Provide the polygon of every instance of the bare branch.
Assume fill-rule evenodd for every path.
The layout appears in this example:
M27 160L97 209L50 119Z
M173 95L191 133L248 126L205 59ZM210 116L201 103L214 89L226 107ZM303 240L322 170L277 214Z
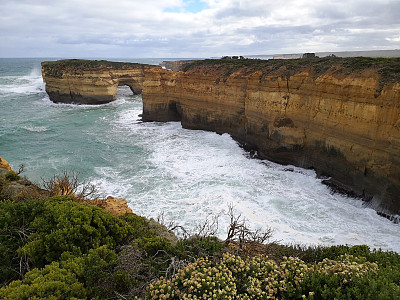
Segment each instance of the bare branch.
M24 169L25 167L22 163L20 166L19 164L19 168L17 174L18 175L19 175L24 172Z
M246 219L242 218L241 215L235 216L232 205L230 205L228 211L228 215L230 218L230 224L227 231L227 237L225 241L226 244L237 247L240 251L244 251L248 252L252 251L256 248L268 242L272 235L272 229L268 228L265 230L258 229L254 230L251 230L248 225Z
M79 173L71 171L64 170L61 175L55 175L49 179L46 180L42 178L42 187L50 192L54 196L59 196L63 195L72 196L76 199L79 200L94 198L98 192L98 188L93 184L89 182L84 182L80 183L79 178Z

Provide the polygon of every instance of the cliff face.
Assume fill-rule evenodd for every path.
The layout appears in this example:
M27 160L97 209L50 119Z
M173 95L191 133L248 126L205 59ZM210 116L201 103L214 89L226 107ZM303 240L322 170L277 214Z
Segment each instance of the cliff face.
M143 90L143 120L151 121L181 120L183 127L193 129L201 129L230 134L239 141L257 149L260 156L280 163L315 169L319 175L332 177L330 183L348 191L352 191L360 195L379 211L391 214L400 214L400 84L397 71L390 62L387 66L374 65L358 67L353 61L325 62L303 63L299 66L278 64L260 67L248 66L232 67L223 63L195 64L180 72L157 69L146 69Z
M46 84L46 91L52 101L58 103L95 104L101 104L110 102L116 99L117 87L123 85L128 85L134 94L141 94L144 77L144 70L153 67L148 65L129 63L123 63L103 61L71 60L63 60L54 62L42 62L42 75L43 79Z

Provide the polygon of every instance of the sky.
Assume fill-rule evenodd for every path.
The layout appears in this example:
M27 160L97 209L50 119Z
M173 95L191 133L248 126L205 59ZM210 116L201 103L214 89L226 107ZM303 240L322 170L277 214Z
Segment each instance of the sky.
M287 0L283 1L257 0L86 0L0 0L0 57L127 58L143 58L156 57L187 58L218 57L226 55L266 55L290 53L337 51L382 50L400 49L400 0Z

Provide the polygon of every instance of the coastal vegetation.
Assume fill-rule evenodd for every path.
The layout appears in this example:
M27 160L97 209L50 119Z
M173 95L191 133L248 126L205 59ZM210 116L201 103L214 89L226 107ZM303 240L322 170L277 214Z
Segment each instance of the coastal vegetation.
M105 69L119 70L134 69L138 68L143 69L151 67L150 65L137 63L123 62L119 62L103 60L96 60L74 59L62 59L64 60L50 61L42 62L42 69L48 76L52 76L56 78L62 78L64 72L71 73L69 71L73 70L71 74L78 75L82 75L84 71L93 70L91 71Z
M358 57L343 57L330 56L321 58L280 59L272 59L268 60L254 59L242 59L232 58L212 59L200 60L185 64L182 68L182 71L187 72L195 69L199 67L212 67L212 69L217 70L228 75L240 70L241 73L248 74L258 71L262 71L264 75L275 72L279 70L286 71L287 75L308 69L313 71L312 75L316 77L324 73L329 69L333 67L336 72L359 72L363 70L373 68L378 70L382 77L383 82L398 82L400 79L400 57L388 58Z
M227 238L222 240L214 236L216 221L208 220L194 233L190 234L178 225L170 224L170 228L132 213L114 215L67 191L57 196L44 189L39 189L37 193L24 193L19 197L12 196L11 187L18 184L28 186L27 179L9 175L11 171L0 172L0 270L0 298L5 299L400 299L400 257L398 253L370 249L366 246L305 247L298 245L282 245L272 241L272 231L252 230L244 218L235 215L233 207L229 209L230 224ZM171 233L172 229L181 231L180 238Z
M139 63L123 62L112 61L102 60L96 60L76 59L62 59L64 60L50 61L46 61L43 65L50 68L53 67L60 67L60 66L86 69L89 68L105 68L110 67L114 69L121 69L133 67L150 66L148 65Z

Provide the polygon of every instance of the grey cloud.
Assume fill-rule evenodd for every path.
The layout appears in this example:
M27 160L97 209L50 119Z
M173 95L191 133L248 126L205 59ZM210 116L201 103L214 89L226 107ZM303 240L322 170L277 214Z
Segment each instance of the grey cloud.
M146 1L128 0L62 0L58 1L40 0L20 0L8 1L0 0L0 6L3 12L0 16L0 56L71 56L76 55L85 56L140 57L156 55L178 57L216 56L226 54L264 54L284 52L298 52L302 49L310 51L348 50L364 48L365 50L379 47L400 48L400 42L387 39L396 36L396 32L400 32L400 0L373 1L353 0L321 1L311 2L304 6L291 0L281 3L274 1L251 0L210 2L207 11L198 14L180 13L163 13L163 8L173 2L175 6L179 4L177 0ZM297 11L298 7L307 9Z

